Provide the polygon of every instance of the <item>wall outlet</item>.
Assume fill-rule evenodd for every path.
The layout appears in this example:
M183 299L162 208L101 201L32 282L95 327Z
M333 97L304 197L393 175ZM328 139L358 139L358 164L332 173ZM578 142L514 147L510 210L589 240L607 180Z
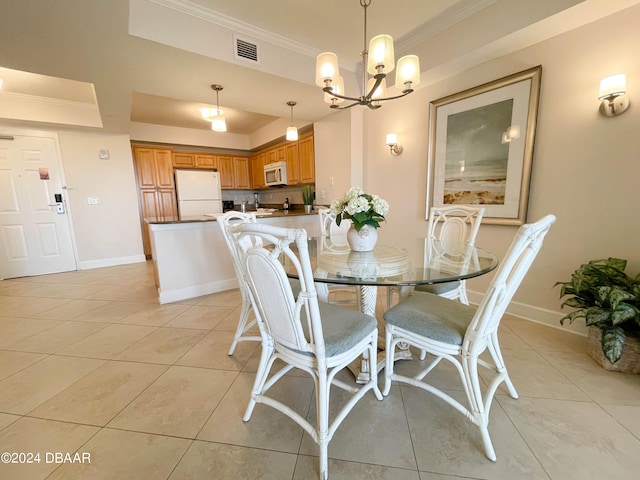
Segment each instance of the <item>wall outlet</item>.
M320 195L320 199L324 200L326 197L326 192L325 190L321 190Z
M97 205L101 203L101 201L99 197L88 197L87 202L90 205Z

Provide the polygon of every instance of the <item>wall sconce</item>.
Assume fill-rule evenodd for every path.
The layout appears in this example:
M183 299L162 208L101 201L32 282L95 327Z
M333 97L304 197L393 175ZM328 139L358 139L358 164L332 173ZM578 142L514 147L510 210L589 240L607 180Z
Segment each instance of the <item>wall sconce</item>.
M600 91L598 100L601 100L600 113L608 117L616 116L621 114L626 111L630 103L628 96L626 94L626 78L624 74L615 74L602 79L600 83Z
M390 147L390 153L393 155L398 155L403 152L403 147L397 143L397 135L394 133L389 133L386 137L386 145Z

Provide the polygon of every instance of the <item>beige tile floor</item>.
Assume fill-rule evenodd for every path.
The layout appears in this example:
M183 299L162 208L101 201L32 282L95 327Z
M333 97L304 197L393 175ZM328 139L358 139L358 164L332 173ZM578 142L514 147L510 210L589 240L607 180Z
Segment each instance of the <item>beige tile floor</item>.
M226 354L239 313L240 293L233 291L161 306L155 300L152 266L147 263L101 269L0 281L0 452L40 453L40 463L0 465L0 479L293 479L317 479L317 447L295 423L269 407L258 405L250 422L241 422L260 352L257 343L241 343L233 357ZM329 445L331 479L453 480L458 479L533 479L574 480L614 478L618 480L637 479L640 454L640 376L604 371L585 354L585 338L507 316L501 327L500 337L508 367L521 398L513 401L501 387L492 411L490 430L499 459L494 464L485 458L477 430L441 401L415 388L396 385L382 402L367 394L352 411ZM304 416L314 413L313 382L301 373L286 376L276 390ZM445 366L435 373L437 384L460 396L460 385L448 375L452 371ZM90 463L55 463L55 452L90 455ZM398 369L408 372L419 367L419 360L398 362ZM334 401L340 402L340 391L335 391Z

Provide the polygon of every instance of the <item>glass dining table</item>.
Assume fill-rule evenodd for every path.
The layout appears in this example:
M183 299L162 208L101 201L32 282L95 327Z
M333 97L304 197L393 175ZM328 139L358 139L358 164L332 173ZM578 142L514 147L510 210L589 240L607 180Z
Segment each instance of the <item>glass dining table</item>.
M450 282L469 279L489 273L497 267L499 261L495 255L478 247L453 245L429 238L406 238L389 242L379 241L373 250L368 252L353 252L342 235L337 237L316 237L308 239L309 253L315 281L323 283L356 286L360 296L361 311L376 318L376 304L379 287L397 287L400 297L408 296L415 286ZM368 377L369 367L366 359L357 369L356 375L362 382ZM296 272L292 265L284 263L285 271L290 278L297 278ZM396 360L412 358L410 352L406 349L396 353ZM384 351L378 358L378 372L384 363ZM380 339L379 350L384 348L384 338ZM382 338L384 326L380 325L379 330Z

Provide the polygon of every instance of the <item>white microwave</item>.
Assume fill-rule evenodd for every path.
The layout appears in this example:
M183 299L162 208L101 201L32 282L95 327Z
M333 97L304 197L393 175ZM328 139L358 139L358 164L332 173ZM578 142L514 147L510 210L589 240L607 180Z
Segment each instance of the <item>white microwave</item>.
M264 165L264 178L266 186L274 186L287 185L287 173L286 162L277 162L273 163Z

